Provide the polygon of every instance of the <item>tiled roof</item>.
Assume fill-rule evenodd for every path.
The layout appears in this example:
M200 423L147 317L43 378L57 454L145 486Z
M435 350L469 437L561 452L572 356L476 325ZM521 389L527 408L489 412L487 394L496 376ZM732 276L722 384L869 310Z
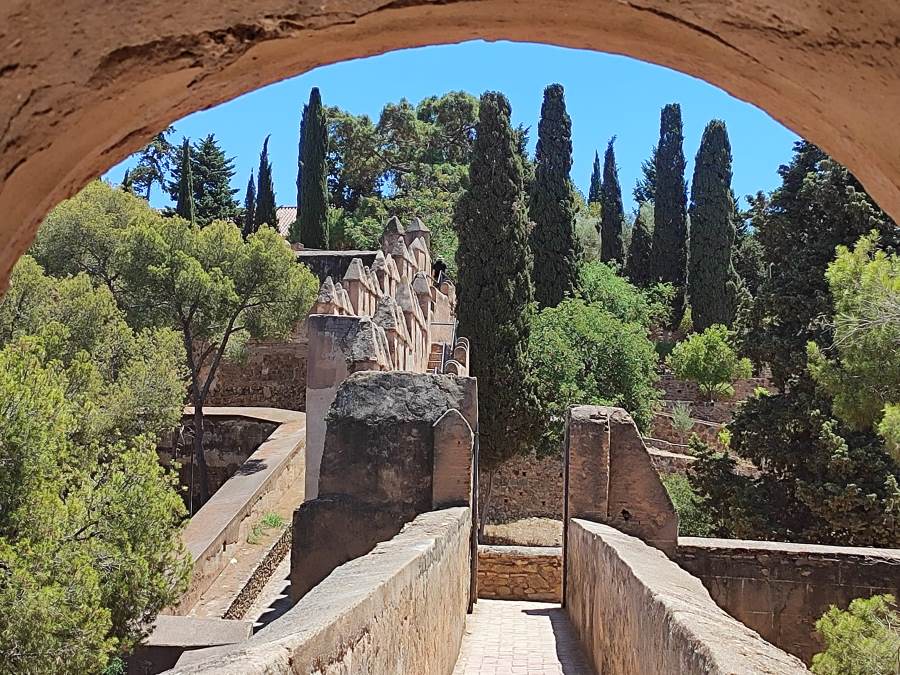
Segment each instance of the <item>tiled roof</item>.
M296 221L298 214L298 208L295 206L278 206L276 209L277 225L277 229L280 234L286 238L287 238L291 224Z

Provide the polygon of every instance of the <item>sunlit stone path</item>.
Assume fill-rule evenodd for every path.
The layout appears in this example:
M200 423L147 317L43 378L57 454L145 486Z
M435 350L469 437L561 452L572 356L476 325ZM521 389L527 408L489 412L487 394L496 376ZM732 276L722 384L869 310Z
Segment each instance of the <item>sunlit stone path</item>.
M564 610L558 604L535 602L488 600L482 599L477 602L473 614L467 618L466 630L454 675L593 675L594 671L585 659Z

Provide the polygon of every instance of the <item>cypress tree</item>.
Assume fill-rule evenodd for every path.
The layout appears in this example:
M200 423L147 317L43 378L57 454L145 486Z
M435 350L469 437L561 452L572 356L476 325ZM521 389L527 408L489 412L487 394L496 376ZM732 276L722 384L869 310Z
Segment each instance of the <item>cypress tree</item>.
M254 231L258 230L261 225L266 225L277 228L276 202L272 174L272 168L268 156L268 146L269 136L266 136L260 155L260 160L257 178L258 187L256 193L256 204L254 218Z
M614 151L615 135L610 140L605 154L603 172L603 180L600 194L601 212L600 230L601 240L601 262L615 262L621 265L625 262L625 246L623 230L624 226L624 210Z
M593 164L588 194L588 204L593 203L600 202L601 200L602 179L603 175L597 151L595 151L595 158Z
M298 221L291 227L290 238L292 242L300 242L307 248L327 249L329 241L327 219L328 200L326 159L328 130L319 90L315 86L311 91L308 104L304 107L300 130L300 146L297 183L298 193Z
M683 150L683 131L680 104L667 104L661 111L660 137L656 152L655 173L654 224L652 252L652 273L656 280L672 283L677 289L673 310L673 322L676 326L680 321L684 311L687 244L687 197L684 177L685 161Z
M516 135L510 125L510 104L500 92L487 92L481 98L468 187L460 197L455 208L454 223L460 238L456 258L458 269L458 310L459 332L471 340L471 373L478 378L480 418L480 464L491 469L513 454L530 448L527 429L529 423L526 354L529 335L529 307L533 297L531 277L532 259L528 241L529 226L523 192L523 169L517 148Z
M256 201L256 190L253 172L251 171L245 195L243 219L242 224L242 234L245 239L252 233L256 231L255 219Z
M732 263L732 250L735 238L734 203L731 189L732 159L730 144L725 123L720 120L712 120L705 128L695 161L691 192L690 219L691 224L688 287L694 330L701 332L713 324L731 325L734 318L737 277Z
M529 213L534 225L531 240L534 264L535 297L540 307L554 307L568 295L575 295L577 288L578 270L581 254L580 245L575 233L575 202L570 177L572 160L571 121L565 107L563 86L554 83L545 89L538 131L535 178L530 198Z
M193 223L196 221L194 198L194 190L191 155L192 157L192 150L189 139L185 137L181 147L179 161L179 168L175 190L175 213L185 219Z
M646 202L641 204L635 218L630 246L624 271L629 280L634 284L641 287L645 287L653 281L652 270L652 245L654 214L654 208L652 203Z

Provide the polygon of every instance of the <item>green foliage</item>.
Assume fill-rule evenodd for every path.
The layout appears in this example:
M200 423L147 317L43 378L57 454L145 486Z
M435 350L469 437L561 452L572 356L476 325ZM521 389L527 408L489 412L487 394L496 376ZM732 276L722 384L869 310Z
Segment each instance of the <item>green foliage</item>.
M636 182L633 192L634 200L639 204L653 204L656 196L656 173L657 151L658 146L654 145L651 149L650 157L641 164L641 175Z
M172 197L175 202L175 214L191 222L195 222L196 214L194 199L194 182L192 172L192 168L190 140L185 136L180 151L177 175L177 180Z
M900 257L877 249L877 235L861 238L852 251L844 246L838 247L837 259L828 266L827 278L835 309L835 330L833 348L827 351L813 342L808 345L809 368L816 382L832 397L835 415L855 429L864 430L881 429L900 463L900 436L895 435L897 406L900 401L900 269Z
M823 637L826 647L824 651L813 656L811 671L817 675L896 675L900 661L900 615L892 595L876 595L869 598L858 598L852 601L846 611L832 605L816 623L816 629Z
M185 508L175 488L176 476L159 465L155 440L179 421L184 394L178 336L167 330L131 331L107 287L93 287L87 275L58 279L45 276L34 260L25 256L16 267L0 309L0 447L0 579L0 668L4 672L95 672L103 668L111 651L127 649L142 636L157 613L178 598L187 581L191 561L183 550L179 532Z
M692 417L690 404L686 402L680 401L673 406L672 413L672 427L683 435L689 432L694 427L694 420Z
M457 203L454 219L460 242L456 257L458 268L458 333L470 339L472 345L470 371L479 380L480 434L480 463L488 468L495 467L511 455L529 450L531 433L529 407L531 400L527 378L526 352L529 338L529 317L533 296L531 280L532 259L528 244L528 224L522 189L522 167L516 144L516 136L509 122L511 110L507 100L501 93L489 92L481 96L479 118L470 172L470 184Z
M649 427L658 393L654 386L656 379L656 355L652 344L646 337L644 327L637 323L626 323L612 315L599 303L590 304L580 299L567 299L555 308L546 308L536 315L532 323L529 351L544 428L539 443L539 451L548 454L560 451L566 412L574 404L599 404L623 407L631 414L641 429Z
M256 200L253 217L253 232L257 231L261 226L266 225L272 228L277 228L276 199L272 174L272 167L268 153L269 135L265 140L260 154L259 167L257 177L258 187L256 191ZM243 235L248 236L251 232L245 231Z
M625 262L624 224L625 220L622 197L614 151L615 135L610 140L605 154L602 185L600 199L602 212L600 225L601 241L601 260L605 262L613 261L621 265Z
M584 202L580 194L575 192L577 212L576 210L575 230L582 252L582 258L584 262L598 261L600 257L600 237L598 229L598 224L600 217L600 202Z
M563 87L557 83L545 88L538 131L535 178L530 194L529 215L534 225L531 237L531 247L534 258L535 299L540 307L554 307L566 297L575 295L578 283L578 268L581 256L580 246L575 234L575 202L570 177L572 162L571 122L565 107Z
M625 268L625 275L635 284L642 287L654 282L653 256L652 250L654 219L654 208L651 202L642 202L635 217L632 236Z
M768 201L765 193L759 192L755 195L748 195L746 198L750 206L746 211L738 211L735 223L736 235L732 258L735 270L741 280L741 286L752 296L756 295L767 271L763 256L763 250L756 233L765 215Z
M216 220L226 220L238 223L239 207L234 197L238 190L231 189L231 180L234 174L234 159L226 156L213 134L210 134L191 146L187 138L183 141L177 162L172 166L172 177L168 185L168 190L171 198L176 204L174 213L203 227ZM194 219L189 217L188 193L193 198ZM192 189L188 191L188 184Z
M153 140L139 152L137 165L129 173L131 192L143 194L144 198L149 201L152 188L154 184L165 190L166 185L166 177L170 170L172 158L174 157L176 150L167 138L174 132L174 128L170 126L155 136Z
M677 473L661 474L661 481L666 489L679 517L678 533L682 536L709 537L713 535L713 526L702 500L696 494L687 476Z
M691 225L688 288L694 329L701 332L715 324L730 326L734 319L738 278L732 264L732 248L735 237L733 218L735 207L731 191L732 165L731 148L725 124L720 120L713 120L705 128L695 162L691 191L690 218Z
M673 293L671 286L659 284L645 291L637 288L616 273L614 269L605 263L597 262L590 262L582 265L580 271L580 282L581 294L587 302L597 304L617 318L626 323L637 323L647 329L663 324L667 321L670 309L669 302Z
M308 104L304 106L300 130L300 144L297 186L298 219L292 227L289 237L292 242L301 242L306 248L323 249L328 247L329 236L328 229L328 202L329 198L327 182L326 163L328 148L328 128L318 87L312 87Z
M593 164L587 200L588 204L595 203L601 202L601 193L603 177L603 171L600 162L598 153L595 150L595 158Z
M752 371L749 359L739 357L730 343L730 336L727 328L719 323L698 334L693 334L676 346L666 361L679 378L691 380L697 383L701 391L711 399L716 396L732 396L734 391L730 384L737 379L749 377Z
M242 233L245 238L257 229L255 213L256 205L256 189L253 172L251 172L245 195L244 208L242 216Z
M269 530L277 528L283 528L285 524L284 518L276 513L270 512L265 515L259 522L254 525L247 538L247 543L254 545L258 544L264 534Z
M661 110L660 137L655 158L654 224L652 246L652 270L651 279L670 283L678 289L674 304L673 320L678 323L684 310L684 293L687 259L687 206L686 185L684 176L685 162L683 151L683 131L680 104L668 104Z

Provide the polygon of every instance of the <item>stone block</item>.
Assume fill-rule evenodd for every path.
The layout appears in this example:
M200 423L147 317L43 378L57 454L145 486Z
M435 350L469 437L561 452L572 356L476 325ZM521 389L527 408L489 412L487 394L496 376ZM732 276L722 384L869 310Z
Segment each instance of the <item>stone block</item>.
M434 508L465 505L471 503L473 486L473 457L474 435L468 423L457 409L449 409L434 424L434 447L432 501Z

